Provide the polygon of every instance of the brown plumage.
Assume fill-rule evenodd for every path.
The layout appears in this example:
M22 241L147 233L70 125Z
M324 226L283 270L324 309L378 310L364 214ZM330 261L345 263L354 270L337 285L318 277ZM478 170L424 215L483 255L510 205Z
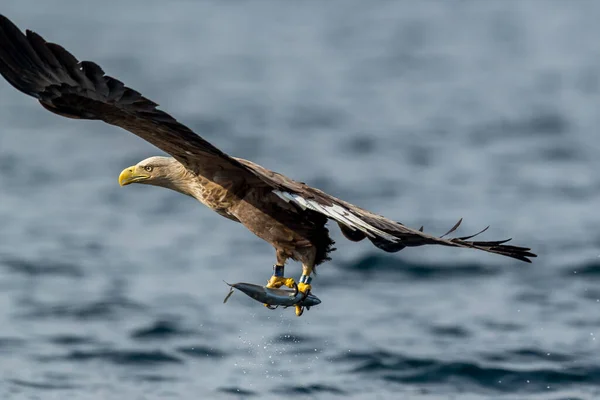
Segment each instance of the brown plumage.
M407 247L435 244L454 247L473 248L510 257L527 262L535 255L527 248L503 244L508 241L469 241L473 236L452 238L437 237L409 227L358 207L246 160L232 157L224 153L164 112L157 109L157 104L104 73L97 64L87 61L81 62L59 45L47 42L34 32L28 31L24 34L7 18L0 16L0 74L17 89L38 99L45 108L57 114L72 118L100 120L127 130L156 146L174 158L154 157L124 171L122 184L137 182L166 187L194 197L223 216L244 224L250 231L275 246L278 265L290 258L301 261L308 275L315 266L328 259L329 252L333 250L326 224L331 218L337 222L346 238L356 242L367 238L377 247L389 252L395 252ZM460 220L449 233L458 227Z

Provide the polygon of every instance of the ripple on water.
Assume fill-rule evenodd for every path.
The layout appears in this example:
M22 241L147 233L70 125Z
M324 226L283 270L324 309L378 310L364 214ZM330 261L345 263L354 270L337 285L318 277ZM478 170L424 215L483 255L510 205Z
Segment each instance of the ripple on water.
M136 374L132 376L134 380L141 382L159 383L166 382L177 382L178 378L170 376L161 375L155 374Z
M423 370L405 373L389 373L383 374L382 379L387 381L401 383L417 383L440 384L451 383L456 386L461 387L476 386L482 389L492 390L500 392L528 392L541 391L560 384L563 389L568 385L576 386L585 383L594 383L600 376L600 371L596 368L576 368L562 369L540 368L528 370L522 370L494 367L485 367L475 363L463 362L438 362Z
M174 355L161 350L74 350L64 355L42 356L36 358L37 360L45 362L65 361L72 362L78 362L99 361L119 365L134 365L149 366L161 364L176 364L183 363L182 359Z
M0 337L0 352L3 353L14 352L19 351L26 346L27 342L25 339L13 337Z
M526 328L522 324L518 324L513 322L493 321L488 319L484 319L479 323L485 328L493 331L502 332L515 332L524 330Z
M518 139L530 137L534 135L543 137L560 136L568 132L570 122L566 116L559 112L551 111L542 111L511 119L497 119L475 127L472 131L470 135L472 142L481 145L496 141L504 141L509 137Z
M237 387L223 387L218 389L217 390L217 391L222 393L240 396L247 397L256 396L259 394L256 392L252 391L245 389L244 389Z
M50 390L56 390L75 389L79 387L78 385L66 383L60 383L53 381L35 381L16 379L9 379L8 382L18 386L29 388L36 389L43 391Z
M133 311L139 311L147 309L144 305L121 297L113 297L115 298L106 299L84 303L62 303L49 305L37 303L27 306L33 309L22 314L22 318L34 320L47 318L52 319L58 319L62 318L80 320L109 320L121 317L126 313Z
M461 338L466 338L472 335L470 333L467 329L459 326L433 326L430 330L433 335L442 337Z
M523 348L520 349L484 354L483 358L488 361L499 362L532 363L537 362L571 362L576 360L574 356L552 351L544 351L532 348Z
M600 262L595 260L576 266L569 266L563 269L563 276L573 278L592 279L600 279Z
M73 278L80 278L84 276L82 269L78 266L69 263L44 260L32 261L23 259L9 258L0 260L0 265L2 266L10 272L30 276L41 276L45 275L56 276L61 276Z
M85 345L94 344L98 343L96 339L90 336L82 336L70 334L62 334L58 335L55 335L48 338L48 341L57 345L68 347L73 346Z
M278 387L271 392L284 395L318 395L331 394L342 395L346 394L346 392L334 386L322 384L311 384L307 385L298 385Z
M600 366L566 366L561 364L554 367L550 366L533 368L526 368L534 361L550 361L557 363L568 361L570 357L560 354L553 356L538 350L523 349L511 352L507 352L505 356L497 355L487 356L489 360L504 361L512 361L520 365L518 369L480 363L463 361L449 361L430 358L411 357L382 351L347 354L333 359L334 362L355 365L350 369L351 373L375 376L384 381L405 384L449 384L463 387L474 386L491 391L504 392L532 392L546 389L560 384L563 389L567 386L575 387L584 383L592 384L600 378Z
M177 337L185 337L196 333L191 330L183 328L180 324L175 321L163 320L158 320L150 325L142 328L135 329L131 334L131 338L142 341L151 340L164 340Z
M216 359L226 357L227 353L221 350L217 349L213 347L198 345L192 345L190 346L181 346L176 349L177 352L181 353L190 357L197 358L205 358Z

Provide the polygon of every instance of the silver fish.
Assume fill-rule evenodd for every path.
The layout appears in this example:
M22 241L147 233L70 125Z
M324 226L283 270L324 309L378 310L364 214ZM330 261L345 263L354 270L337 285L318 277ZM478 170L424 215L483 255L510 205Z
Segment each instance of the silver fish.
M228 294L224 302L228 300L232 293L234 288L239 290L259 302L273 306L292 306L297 304L304 307L310 307L315 306L321 303L320 299L311 293L303 300L304 295L301 291L296 294L294 290L286 289L273 289L258 285L247 283L236 283L234 284L228 284L232 289Z

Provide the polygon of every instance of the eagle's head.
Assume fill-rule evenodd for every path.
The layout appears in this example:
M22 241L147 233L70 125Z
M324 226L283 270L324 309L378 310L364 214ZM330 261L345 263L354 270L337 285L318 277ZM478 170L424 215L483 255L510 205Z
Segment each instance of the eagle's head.
M141 161L135 165L127 168L122 171L119 176L119 185L124 186L134 183L146 184L168 188L185 194L189 194L187 185L190 173L184 166L172 157L168 157L154 156Z

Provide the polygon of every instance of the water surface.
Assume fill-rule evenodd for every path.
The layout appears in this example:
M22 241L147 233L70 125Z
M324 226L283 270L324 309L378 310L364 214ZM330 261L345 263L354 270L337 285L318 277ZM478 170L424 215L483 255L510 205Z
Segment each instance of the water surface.
M141 1L115 2L3 0L2 11L24 29L29 28L66 47L79 58L97 61L107 72L161 104L163 108L229 154L247 158L403 223L441 234L464 216L463 232L472 233L491 223L485 239L515 238L515 244L531 245L540 257L531 265L475 251L422 247L387 256L367 243L349 243L333 228L338 248L331 263L321 266L313 290L324 302L297 319L291 310L270 311L238 293L222 305L227 289L222 280L261 283L268 279L274 259L272 248L234 223L173 192L140 186L118 187L117 177L120 170L160 151L132 135L99 122L74 121L54 116L4 82L0 84L0 247L0 393L4 399L208 398L503 399L595 399L600 395L598 346L600 295L600 212L600 135L600 49L599 2L365 2L353 1L261 2ZM300 275L300 267L290 264L288 274Z

